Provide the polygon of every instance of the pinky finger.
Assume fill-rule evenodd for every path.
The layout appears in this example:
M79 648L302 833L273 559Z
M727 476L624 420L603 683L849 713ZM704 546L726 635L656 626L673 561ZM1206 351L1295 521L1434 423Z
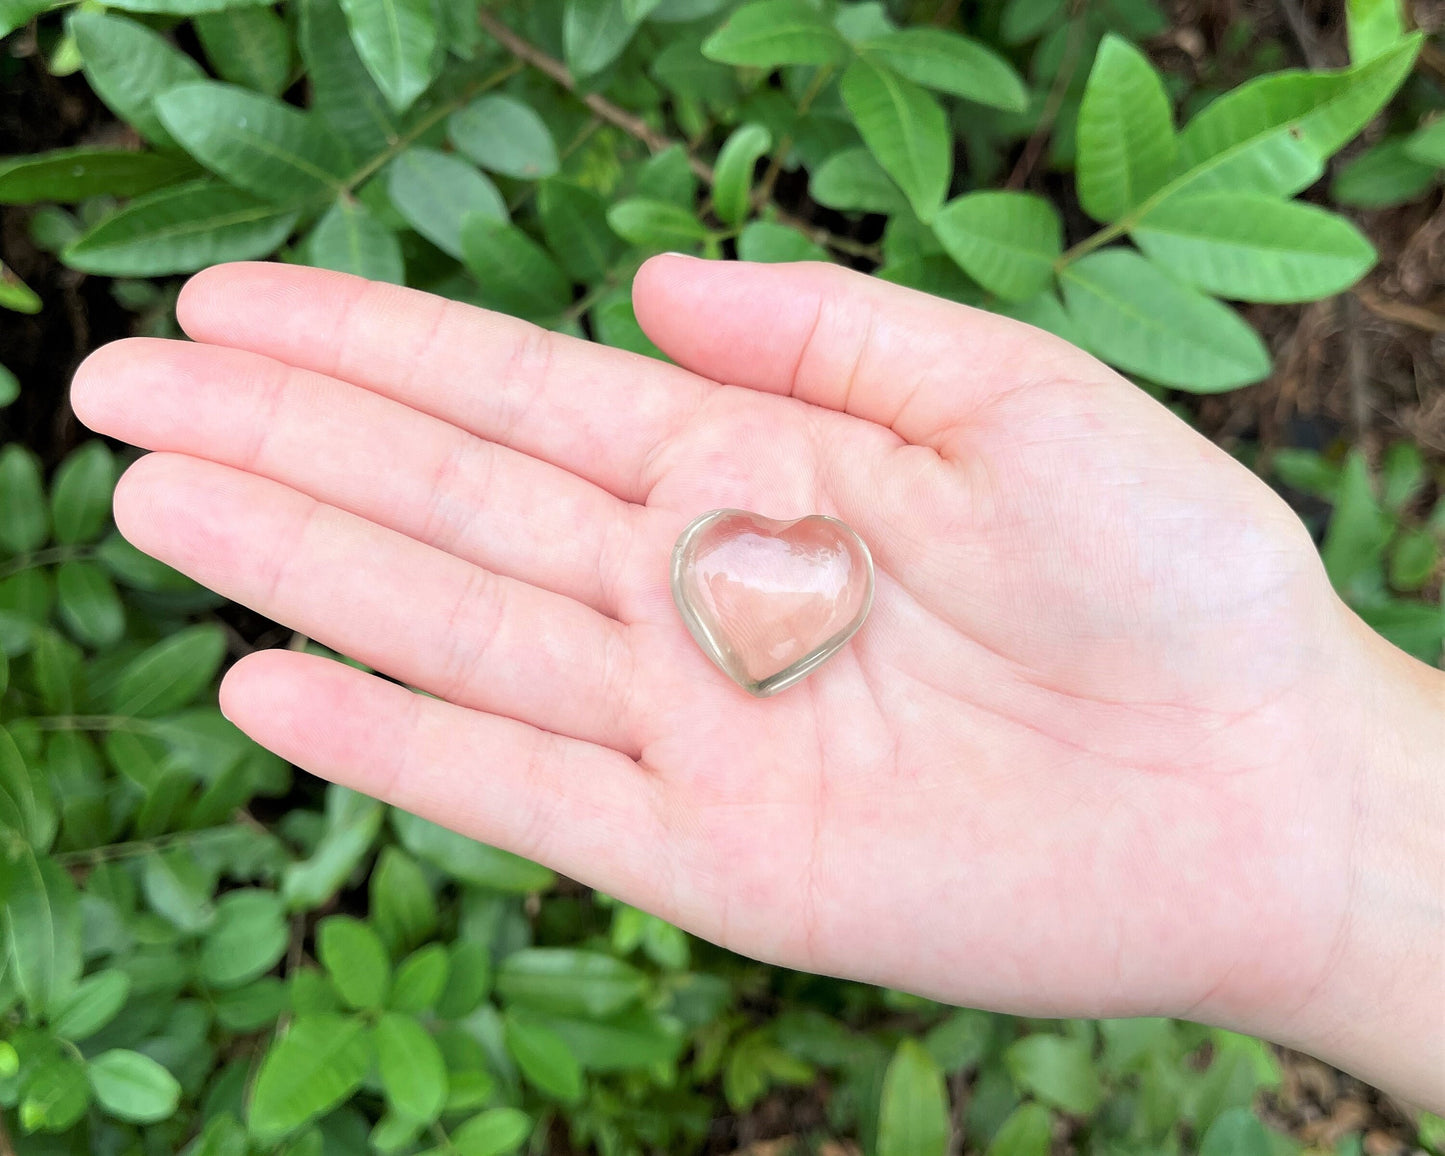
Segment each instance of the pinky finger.
M638 763L616 751L432 698L323 657L270 649L243 658L228 673L220 692L225 716L257 742L304 769L487 843L526 857L607 892L647 902L663 842L653 798L656 782Z

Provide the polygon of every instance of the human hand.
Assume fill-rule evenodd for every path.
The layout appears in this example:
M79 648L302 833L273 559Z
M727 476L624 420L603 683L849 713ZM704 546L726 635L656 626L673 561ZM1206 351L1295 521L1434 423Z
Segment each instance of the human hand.
M1392 814L1445 830L1440 788L1424 774L1440 677L1375 640L1334 596L1299 520L1255 477L1111 370L1040 330L823 265L759 266L666 256L644 266L633 288L639 321L681 368L545 332L515 319L332 273L273 265L221 266L196 277L177 308L193 344L134 339L99 350L76 375L75 410L93 428L157 451L130 468L116 493L116 522L135 544L213 588L437 699L313 656L273 650L246 657L227 674L221 705L240 728L300 766L549 865L742 953L970 1004L1040 1015L1186 1014L1296 1042L1419 1097L1444 1100L1445 1043L1420 1001L1441 1005L1439 835L1422 835L1407 868L1384 852ZM668 555L680 529L699 512L728 505L783 519L818 512L840 516L869 543L878 569L874 611L852 643L806 681L773 699L751 699L710 664L687 635L668 593ZM1372 987L1384 967L1399 986L1381 997Z

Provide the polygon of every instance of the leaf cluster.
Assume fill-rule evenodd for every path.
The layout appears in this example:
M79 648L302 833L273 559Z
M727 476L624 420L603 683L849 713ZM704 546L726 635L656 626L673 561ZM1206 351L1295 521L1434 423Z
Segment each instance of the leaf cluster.
M1270 356L1235 304L1309 301L1343 291L1371 267L1375 253L1354 224L1320 197L1327 162L1384 109L1385 136L1334 172L1330 193L1340 205L1396 204L1439 180L1442 99L1410 71L1420 46L1388 1L1351 0L1348 69L1267 71L1232 89L1161 73L1138 45L1166 26L1153 1L986 0L943 28L929 5L789 0L550 0L480 9L466 0L134 0L66 9L52 0L0 0L0 33L28 25L56 75L77 71L134 136L136 148L85 146L0 162L0 203L33 205L32 237L77 271L112 278L116 296L153 319L166 313L174 277L222 260L274 257L411 285L654 356L632 313L628 285L641 259L663 249L767 261L835 260L1055 331L1158 390L1224 391L1265 376ZM215 707L218 671L245 645L216 613L221 600L125 544L109 522L116 458L91 442L47 476L26 447L0 449L0 1102L16 1152L183 1152L196 1156L542 1152L563 1143L613 1156L698 1150L729 1119L809 1098L825 1103L815 1142L844 1136L883 1156L1036 1156L1062 1141L1089 1153L1285 1153L1298 1150L1251 1111L1258 1092L1280 1081L1276 1058L1259 1042L1170 1020L1044 1022L997 1016L744 962L636 909L560 881L547 869L337 787L317 789L230 726ZM1438 662L1445 628L1437 598L1445 504L1418 450L1397 445L1373 471L1362 456L1279 452L1262 465L1295 497L1310 496L1330 577L1371 624L1414 654ZM0 307L38 311L40 298L0 268ZM1420 1143L1445 1153L1445 1124L1426 1118ZM0 369L0 407L21 388Z

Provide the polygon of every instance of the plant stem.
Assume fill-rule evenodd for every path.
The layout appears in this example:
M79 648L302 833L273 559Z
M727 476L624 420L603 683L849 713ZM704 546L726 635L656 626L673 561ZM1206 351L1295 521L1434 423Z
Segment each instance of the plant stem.
M95 552L91 546L59 546L22 555L0 565L0 580L9 577L24 570L46 565L90 557Z
M126 716L108 715L55 715L35 718L29 721L39 729L54 730L130 730L143 733L148 729L148 725L142 720Z
M787 155L792 147L793 139L789 133L780 140L754 196L755 204L762 205L771 201L773 190ZM796 112L799 117L805 115L834 72L834 65L824 64L817 68L800 98Z
M522 69L523 63L514 60L476 83L467 87L460 95L433 108L381 152L368 161L343 183L344 191L349 193L393 159L443 119L481 93L497 86Z
M1120 220L1094 233L1065 252L1055 261L1054 268L1056 272L1062 271L1067 265L1124 234L1137 220L1136 214L1131 214Z
M544 52L516 33L485 7L479 10L478 19L483 29L517 58L547 75L579 99L598 116L642 142L653 152L661 152L678 143L651 127L646 121L628 112L596 93L579 93L577 82L562 62ZM696 157L688 155L689 165L698 177L710 184L713 178L712 169Z
M54 858L64 868L107 862L149 854L228 833L236 829L234 824L171 833L148 840L139 840L56 854Z
M634 137L655 153L674 147L682 148L692 173L711 187L715 172L710 165L690 153L678 142L596 93L582 93L566 66L520 36L485 7L477 15L482 28L517 58L547 75L580 100L600 118ZM843 253L876 261L881 260L878 248L835 235L774 206L775 219L803 233L815 242Z

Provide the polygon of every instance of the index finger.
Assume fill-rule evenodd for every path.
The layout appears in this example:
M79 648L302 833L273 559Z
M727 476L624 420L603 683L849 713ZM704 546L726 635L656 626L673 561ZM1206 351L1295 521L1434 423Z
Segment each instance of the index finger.
M331 271L276 263L239 263L214 267L192 277L178 300L177 316L186 332L199 342L250 350L297 367L349 381L486 438L567 469L629 501L646 501L646 464L658 445L684 426L714 384L683 369L646 357L552 332L522 320L414 290Z

